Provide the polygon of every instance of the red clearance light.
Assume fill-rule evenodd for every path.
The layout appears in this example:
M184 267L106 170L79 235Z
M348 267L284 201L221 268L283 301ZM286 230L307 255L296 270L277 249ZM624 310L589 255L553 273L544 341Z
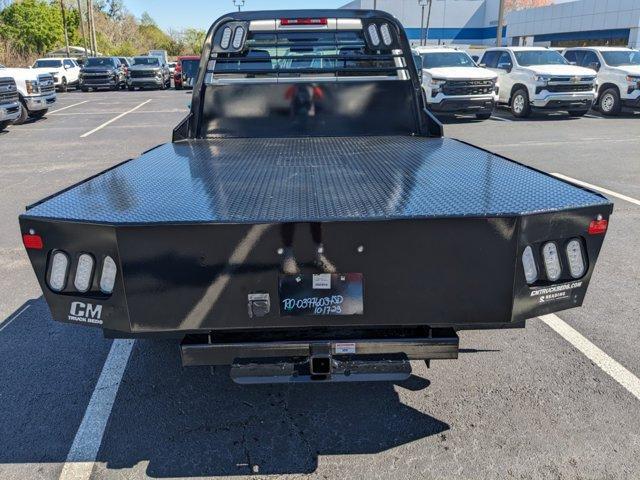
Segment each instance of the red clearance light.
M26 249L42 250L44 246L42 238L38 235L32 234L23 234L23 243Z
M588 229L588 233L591 235L603 234L607 231L608 225L608 221L604 219L600 219L602 220L595 220L591 222Z
M328 25L328 18L299 18L297 19L281 19L280 21L282 26L306 25Z

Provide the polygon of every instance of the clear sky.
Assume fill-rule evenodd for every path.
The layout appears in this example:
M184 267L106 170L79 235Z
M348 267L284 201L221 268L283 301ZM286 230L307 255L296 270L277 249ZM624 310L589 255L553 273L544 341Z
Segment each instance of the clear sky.
M125 0L126 7L135 15L139 17L146 10L160 27L166 30L170 28L181 29L189 27L194 27L207 30L216 19L223 14L238 8L233 6L233 0L156 0L152 1L136 0ZM336 8L348 3L348 0L318 0L312 1L290 0L246 0L243 10L297 9L306 8Z

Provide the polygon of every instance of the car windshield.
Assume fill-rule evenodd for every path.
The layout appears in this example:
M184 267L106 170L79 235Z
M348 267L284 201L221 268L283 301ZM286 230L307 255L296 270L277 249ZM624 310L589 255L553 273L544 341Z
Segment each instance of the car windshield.
M114 65L113 59L109 58L99 58L95 57L97 58L88 58L84 66L87 67L113 67Z
M640 51L633 51L622 50L618 51L612 51L602 52L602 55L607 65L614 67L633 65L640 65Z
M185 76L190 77L195 77L197 73L199 66L199 60L182 60L181 65L182 71Z
M155 57L135 57L134 60L134 65L148 65L155 66L159 65L159 59Z
M430 53L422 54L422 60L423 68L429 69L429 68L452 67L476 67L475 63L469 55L463 52L440 52L436 53Z
M526 50L522 51L518 51L514 52L518 64L522 66L543 65L552 65L556 64L563 65L567 65L568 63L564 57L557 52L552 50Z
M58 68L62 67L62 61L60 60L38 60L33 64L33 68Z

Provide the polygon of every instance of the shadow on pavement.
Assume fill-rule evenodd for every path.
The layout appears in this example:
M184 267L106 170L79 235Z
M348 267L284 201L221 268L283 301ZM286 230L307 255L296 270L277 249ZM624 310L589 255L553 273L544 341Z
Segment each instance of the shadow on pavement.
M3 322L0 327L0 464L64 462L88 403L110 347L110 341L104 340L100 331L92 328L81 328L57 323L52 320L46 302L41 298L26 303L7 318L15 318L9 323Z
M307 473L317 470L318 456L376 453L448 430L447 424L402 403L391 383L266 385L244 386L233 384L228 375L228 369L192 368L181 368L176 342L139 341L135 344L98 458L109 469L129 468L140 462L148 462L146 474L153 477L173 477L245 475L257 464L260 474ZM405 387L414 391L426 388L428 381L411 376Z
M153 477L187 477L249 474L255 464L261 473L308 473L316 470L319 456L376 453L448 430L447 424L402 403L395 388L419 393L430 385L427 380L413 376L399 387L386 383L318 384L238 386L230 381L227 369L181 368L177 342L136 340L104 436L97 460L110 470L146 465L146 474ZM44 301L40 298L26 303L16 313L22 312L0 330L0 464L64 463L112 343L104 339L100 330L54 322Z

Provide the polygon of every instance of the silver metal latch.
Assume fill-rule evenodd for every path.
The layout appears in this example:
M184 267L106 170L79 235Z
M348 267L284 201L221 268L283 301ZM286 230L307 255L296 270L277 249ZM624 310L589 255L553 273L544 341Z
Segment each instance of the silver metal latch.
M248 295L248 313L250 318L257 317L261 317L265 316L270 313L270 297L269 293L252 293Z

